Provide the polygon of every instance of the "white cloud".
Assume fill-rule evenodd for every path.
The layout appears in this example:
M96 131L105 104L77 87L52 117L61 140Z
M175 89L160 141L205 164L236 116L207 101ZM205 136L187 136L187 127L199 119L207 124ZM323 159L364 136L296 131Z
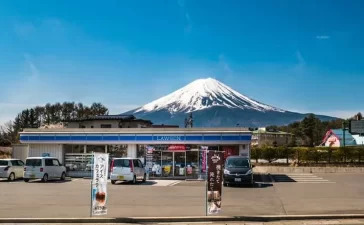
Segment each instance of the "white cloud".
M190 33L192 30L192 23L189 12L187 11L185 1L183 0L178 0L178 4L181 9L183 10L185 18L186 18L187 24L185 27L185 33Z
M304 66L306 65L306 61L299 50L298 52L297 50L296 55L298 62L299 65Z
M39 75L39 71L38 69L32 61L30 55L28 54L24 54L25 61L30 70L31 74L31 76L36 77L40 76Z
M222 66L225 73L228 74L232 73L232 70L230 66L227 62L224 54L220 54L219 57L219 64Z
M316 39L323 40L332 38L330 37L332 36L323 35L319 36L316 36Z

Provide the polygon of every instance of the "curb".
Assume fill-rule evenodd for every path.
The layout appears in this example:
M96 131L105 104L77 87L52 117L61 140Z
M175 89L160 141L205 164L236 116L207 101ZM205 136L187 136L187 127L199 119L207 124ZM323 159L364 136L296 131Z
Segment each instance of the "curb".
M334 214L332 215L288 215L266 216L240 216L234 217L216 216L194 217L141 217L119 218L0 218L0 224L3 223L160 223L169 222L173 223L184 222L221 222L246 221L263 222L282 221L305 220L319 220L342 219L364 219L364 214Z

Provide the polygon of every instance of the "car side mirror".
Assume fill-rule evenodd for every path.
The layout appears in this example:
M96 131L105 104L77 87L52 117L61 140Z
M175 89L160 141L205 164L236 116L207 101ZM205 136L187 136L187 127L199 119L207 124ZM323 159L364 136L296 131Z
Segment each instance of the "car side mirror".
M61 164L59 164L59 166L64 166Z

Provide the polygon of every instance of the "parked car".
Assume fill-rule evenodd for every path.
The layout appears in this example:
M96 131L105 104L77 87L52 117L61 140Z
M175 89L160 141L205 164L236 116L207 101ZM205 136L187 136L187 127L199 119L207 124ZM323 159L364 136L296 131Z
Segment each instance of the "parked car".
M24 162L18 159L0 159L0 178L6 178L10 181L14 181L14 180L19 178L23 178L23 172Z
M30 179L42 179L43 182L47 182L48 180L58 178L62 180L65 180L66 176L66 167L61 164L57 158L49 157L28 157L25 164L24 171L24 181L28 183Z
M224 167L223 180L223 185L226 186L230 184L248 184L252 185L254 184L252 168L255 167L251 165L250 160L248 157L242 156L230 156L226 158L226 159Z
M114 184L118 181L131 181L134 185L138 179L144 182L146 181L146 171L143 164L142 163L139 159L133 158L114 158L111 163L110 174L110 179L112 184Z

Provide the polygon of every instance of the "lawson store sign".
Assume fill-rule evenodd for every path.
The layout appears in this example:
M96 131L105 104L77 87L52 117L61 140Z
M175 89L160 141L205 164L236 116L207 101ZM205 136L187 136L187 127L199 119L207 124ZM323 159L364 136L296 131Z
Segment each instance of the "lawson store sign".
M82 144L87 143L117 143L124 144L145 143L153 144L162 143L181 143L185 144L192 143L212 143L216 144L221 143L234 143L238 144L242 143L250 143L251 139L251 134L237 133L231 133L227 134L225 133L205 134L201 133L197 134L126 134L118 134L102 133L98 134L90 133L71 134L63 133L20 133L20 141L23 143L78 143Z

